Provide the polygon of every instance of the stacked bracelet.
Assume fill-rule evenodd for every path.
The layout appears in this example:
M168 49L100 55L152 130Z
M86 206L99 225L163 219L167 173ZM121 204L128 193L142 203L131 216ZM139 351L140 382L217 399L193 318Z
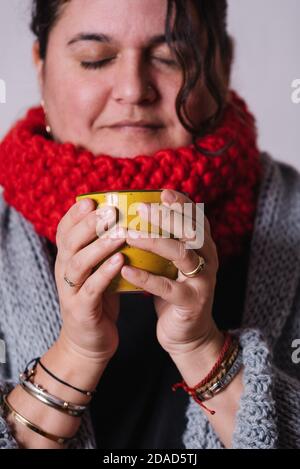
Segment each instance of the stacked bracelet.
M83 390L68 383L64 381L56 376L42 364L40 356L30 361L26 366L25 371L24 373L27 374L29 366L34 362L31 372L34 372L38 364L39 365L40 365L42 369L54 379L62 384L79 392L80 393L85 395L89 397L93 396L96 392L97 391L89 391Z
M204 379L203 383L199 383L196 387L195 386L197 395L204 392L211 387L220 380L228 373L236 359L239 351L239 345L236 340L232 340L232 342L227 352L224 356L224 360L220 364L218 369L216 372L218 373L209 380L208 378Z
M226 375L225 375L218 381L210 387L205 391L201 393L202 392L197 392L197 395L200 400L203 401L207 400L213 397L225 388L232 380L240 370L243 364L242 357L242 353L240 348L239 350L237 358L231 367Z
M212 369L204 379L199 382L195 387L189 387L184 380L172 386L172 390L175 391L180 387L190 394L198 404L213 415L215 411L209 409L202 403L205 401L213 397L227 386L234 378L240 370L242 366L242 355L238 341L230 334L226 332L223 346L217 361Z
M20 374L19 378L19 382L23 389L29 394L37 399L41 402L57 410L67 414L71 416L77 417L81 417L84 412L88 406L85 406L73 404L60 399L50 394L44 389L41 386L30 381L30 379L34 374L31 372L26 374L25 372Z
M6 418L10 414L20 423L36 433L61 445L73 440L74 437L63 437L54 435L47 432L42 429L17 412L10 404L7 399L7 395L3 395L3 406Z
M36 370L38 364L53 378L63 384L75 390L88 396L92 396L95 391L86 391L78 388L58 378L45 367L40 361L40 357L32 360L26 365L24 372L19 375L19 383L26 392L41 402L64 413L74 417L81 417L84 411L87 409L88 405L79 405L70 403L50 394L39 385L31 381L35 374ZM14 419L31 430L48 439L62 445L72 440L75 437L63 437L54 435L45 431L41 428L30 421L15 410L9 402L6 395L2 395L2 405L5 417L10 414L14 417ZM28 369L32 363L34 363L31 369Z

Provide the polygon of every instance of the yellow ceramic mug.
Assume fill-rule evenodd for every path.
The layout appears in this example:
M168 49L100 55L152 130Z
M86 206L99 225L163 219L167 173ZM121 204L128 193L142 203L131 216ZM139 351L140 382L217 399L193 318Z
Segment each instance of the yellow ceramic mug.
M78 195L76 201L86 198L90 198L96 201L99 207L107 205L114 206L117 210L117 221L121 227L137 230L140 230L161 235L161 229L142 220L139 216L136 210L140 202L161 204L161 194L162 190L133 190L129 191L123 190L117 191L97 192ZM156 254L130 246L126 242L123 248L115 250L122 252L125 257L125 264L143 269L157 275L161 275L171 279L176 279L178 270L172 262ZM110 293L123 292L136 292L143 291L143 289L135 286L123 278L119 273L112 281L107 289Z

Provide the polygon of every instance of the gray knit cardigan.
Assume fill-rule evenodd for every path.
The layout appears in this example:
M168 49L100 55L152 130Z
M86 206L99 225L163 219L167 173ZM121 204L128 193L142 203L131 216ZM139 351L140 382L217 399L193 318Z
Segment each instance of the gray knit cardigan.
M300 338L300 174L290 165L276 161L266 154L261 154L265 174L260 189L254 232L252 240L245 301L241 328L233 331L239 335L243 350L244 374L244 388L237 413L232 448L300 448L300 364L291 358L296 356L293 341ZM6 204L0 195L0 339L5 340L7 352L6 365L0 364L0 386L4 393L17 383L19 372L31 358L44 354L57 338L61 324L58 297L53 272L53 263L48 252L45 239L37 235L32 225L18 212ZM224 448L200 406L190 396L186 410L186 427L181 438L186 449ZM90 413L86 413L76 438L69 448L96 448ZM19 447L4 419L0 417L0 448L15 448ZM230 310L223 313L230 315Z

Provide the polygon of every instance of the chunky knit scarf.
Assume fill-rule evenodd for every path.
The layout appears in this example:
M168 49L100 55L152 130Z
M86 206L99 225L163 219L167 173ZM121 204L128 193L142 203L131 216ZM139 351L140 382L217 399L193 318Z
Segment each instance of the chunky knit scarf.
M0 145L0 183L3 187L5 200L33 224L37 233L48 238L54 244L58 222L75 202L76 195L84 193L109 190L134 189L156 189L167 188L186 193L195 202L204 202L206 215L210 221L212 236L218 248L220 262L242 252L246 241L252 233L254 221L259 184L261 177L261 165L256 140L256 130L255 121L246 104L233 90L222 120L213 133L202 138L197 142L205 151L200 152L194 145L175 149L162 149L152 156L138 155L132 158L121 158L104 155L94 155L89 151L70 143L59 143L50 139L45 130L45 116L41 107L31 108L24 119L20 120L9 132ZM207 155L207 151L215 153L227 147L225 151L216 156Z

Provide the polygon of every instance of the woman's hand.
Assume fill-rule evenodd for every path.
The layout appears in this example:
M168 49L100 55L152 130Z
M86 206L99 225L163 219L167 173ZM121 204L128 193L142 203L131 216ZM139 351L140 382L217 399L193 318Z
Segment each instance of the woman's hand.
M95 210L95 202L91 199L84 199L72 206L59 223L56 242L58 250L55 267L55 276L59 297L63 323L59 341L63 341L64 348L100 364L109 361L116 351L119 343L119 338L116 323L119 311L119 295L109 293L105 291L111 281L120 271L124 261L123 255L119 252L113 257L106 258L119 249L126 239L126 232L119 230L119 236L104 239L98 236L104 233L105 229L112 226L115 220L115 209L111 206L111 218L105 218L105 209ZM77 286L72 287L65 281L65 277ZM98 264L105 259L104 263L95 270ZM111 263L114 259L118 263Z
M140 269L124 266L120 272L124 278L154 295L154 305L158 316L157 331L157 338L162 347L173 357L177 355L185 355L196 350L209 348L209 343L214 342L216 349L222 342L221 334L217 329L212 317L212 310L216 280L216 276L219 266L216 246L212 238L208 219L204 216L204 226L200 226L196 217L196 210L200 209L187 197L181 193L165 189L162 193L161 198L167 212L157 224L157 209L154 204L151 208L147 207L148 214L139 214L148 221L151 214L151 224L159 225L163 230L171 232L176 238L181 229L182 217L178 217L168 204L175 202L182 205L188 202L192 204L193 229L196 235L190 238L185 235L179 239L143 237L136 239L138 232L129 233L127 240L128 244L157 254L172 261L179 270L177 280L171 280L162 276L154 275ZM193 278L188 278L179 271L189 272L195 269L199 259L197 254L203 256L206 262L205 269ZM194 241L199 234L204 229L204 245L199 249L186 249L185 241ZM166 226L165 220L168 220L170 214L171 226ZM167 197L175 195L176 199L172 201Z

